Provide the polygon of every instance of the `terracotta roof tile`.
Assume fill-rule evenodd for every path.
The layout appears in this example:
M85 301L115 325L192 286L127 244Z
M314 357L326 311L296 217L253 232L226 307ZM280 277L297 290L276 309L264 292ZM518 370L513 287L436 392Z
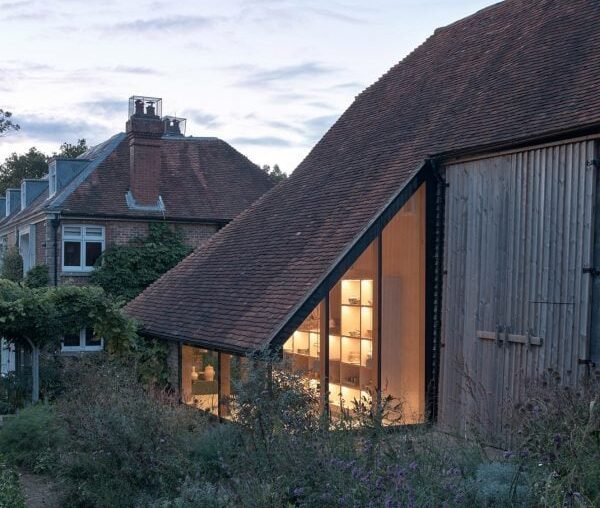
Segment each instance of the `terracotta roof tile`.
M487 146L506 144L589 126L600 127L600 29L600 3L596 0L507 0L439 30L422 45L361 94L287 181L270 191L224 229L129 304L126 311L143 321L146 332L166 338L180 338L231 351L261 347L284 323L288 315L307 298L344 252L430 155Z
M0 230L4 230L22 222L39 212L54 211L72 215L145 217L154 215L166 219L200 220L228 222L275 185L270 178L259 168L227 143L217 138L162 138L161 143L161 172L160 193L165 204L165 213L130 210L127 206L125 196L129 188L129 149L125 135L119 134L82 154L79 158L90 160L90 164L83 169L82 173L55 196L49 199L47 190L25 209L0 221Z
M162 138L161 143L161 171L160 194L164 201L166 218L199 219L222 221L231 220L274 185L266 174L228 144L217 138L189 138ZM61 205L63 211L71 214L118 215L152 215L147 212L133 211L127 207L125 196L129 188L129 147L125 138L117 147L98 167ZM156 216L162 216L162 212L156 212Z

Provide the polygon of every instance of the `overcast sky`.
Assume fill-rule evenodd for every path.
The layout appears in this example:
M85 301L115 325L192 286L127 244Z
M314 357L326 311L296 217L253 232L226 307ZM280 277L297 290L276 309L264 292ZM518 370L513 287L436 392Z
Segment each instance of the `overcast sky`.
M163 113L187 117L187 135L221 137L258 164L279 164L285 172L291 172L361 90L373 82L438 28L496 2L492 0L180 0L170 1L116 0L0 0L0 107L12 111L23 129L18 133L0 139L0 162L13 151L20 152L34 145L50 153L62 142L85 137L91 145L125 129L128 97L135 94L163 97Z

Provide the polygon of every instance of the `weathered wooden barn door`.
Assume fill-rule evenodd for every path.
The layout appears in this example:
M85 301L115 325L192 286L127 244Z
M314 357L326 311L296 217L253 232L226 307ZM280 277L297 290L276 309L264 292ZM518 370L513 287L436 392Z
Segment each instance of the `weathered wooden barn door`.
M485 431L488 436L501 438L511 409L531 382L549 373L567 384L576 384L584 369L580 361L589 357L591 275L588 269L592 264L592 233L596 170L589 162L594 158L594 141L586 141L542 148L447 166L446 232L442 359L440 379L440 422L466 432L471 426Z

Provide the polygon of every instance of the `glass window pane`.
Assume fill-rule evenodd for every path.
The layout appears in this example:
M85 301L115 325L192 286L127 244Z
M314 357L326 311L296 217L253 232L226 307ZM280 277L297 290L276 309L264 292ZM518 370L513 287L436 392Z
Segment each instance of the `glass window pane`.
M375 362L376 341L375 324L377 264L377 245L376 241L369 246L330 292L329 328L329 394L330 408L334 414L342 407L350 409L354 408L356 403L370 404L377 389L377 370Z
M226 418L231 418L235 411L235 401L236 391L241 383L247 379L249 372L250 366L248 358L234 355L230 355L222 353L220 356L220 366L221 370L220 379L220 395L221 411L220 416Z
M382 389L383 395L391 395L402 405L402 409L391 416L405 423L415 423L423 420L425 411L425 244L425 186L423 185L384 229L382 240L382 320L381 329Z
M81 237L82 231L81 232L81 227L73 226L65 226L63 230L63 233L65 237L71 237L75 236L76 237Z
M80 267L81 263L81 243L79 242L65 241L63 245L64 245L64 267Z
M103 235L103 228L101 227L87 227L85 228L86 232L86 236L89 237L102 237Z
M89 267L94 266L96 262L100 256L102 252L102 242L85 242L86 254L85 266Z
M182 384L182 399L185 403L214 414L218 414L218 381L217 374L219 366L218 357L218 353L201 348L189 346L182 346L181 376Z
M85 331L85 343L86 347L100 347L102 344L102 340L94 335L93 328L86 328Z
M80 334L78 333L76 334L68 334L63 337L63 346L66 347L80 347Z
M300 326L292 335L284 345L284 357L288 362L288 366L294 372L301 373L306 377L307 385L314 390L320 391L321 385L321 335L320 331L321 323L321 303L315 308Z

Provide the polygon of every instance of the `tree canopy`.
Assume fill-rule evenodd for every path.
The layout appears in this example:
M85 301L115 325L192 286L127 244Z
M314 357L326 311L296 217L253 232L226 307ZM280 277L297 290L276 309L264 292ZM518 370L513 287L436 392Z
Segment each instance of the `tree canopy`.
M4 163L0 165L0 194L4 194L8 188L19 188L23 179L35 179L43 177L48 171L48 163L51 157L48 156L35 147L31 147L26 153L22 154L13 153L5 159ZM64 142L60 147L58 152L52 155L58 157L74 158L87 150L87 144L85 139L80 139L74 144Z
M270 165L263 165L261 169L275 182L278 183L288 178L288 175L281 170L278 164L275 164L272 169Z
M130 341L135 335L135 328L133 322L123 314L119 307L101 288L90 286L73 286L67 285L55 287L32 288L0 278L0 336L13 343L33 344L40 348L47 346L59 347L61 339L66 334L77 333L84 328L93 328L96 335L104 338L109 348L116 351L125 349Z
M12 113L4 110L0 108L0 136L4 135L12 131L18 131L20 128L20 126L12 121Z

